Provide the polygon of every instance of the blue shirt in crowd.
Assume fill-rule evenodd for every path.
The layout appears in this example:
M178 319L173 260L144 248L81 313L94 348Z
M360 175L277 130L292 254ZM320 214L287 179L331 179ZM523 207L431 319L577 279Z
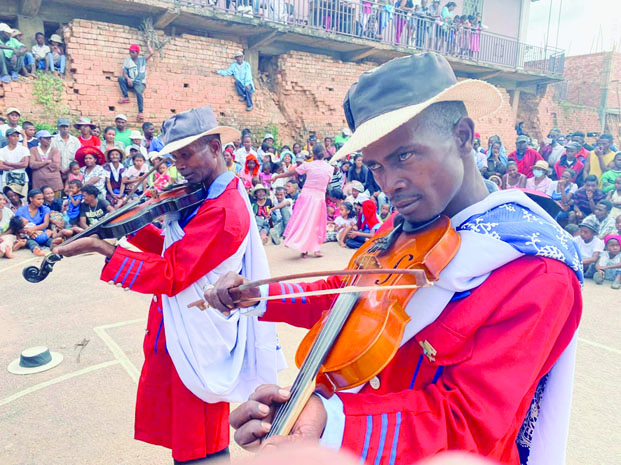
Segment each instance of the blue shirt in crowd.
M80 211L80 205L82 201L83 197L82 194L78 194L73 197L74 200L78 200L81 202L76 205L75 205L71 202L71 198L69 198L67 212L67 217L70 219L74 219L79 217Z
M249 63L245 61L240 65L235 61L225 70L218 70L218 74L224 76L228 76L232 75L235 79L241 82L243 86L251 86L253 92L255 89L253 81L251 68Z

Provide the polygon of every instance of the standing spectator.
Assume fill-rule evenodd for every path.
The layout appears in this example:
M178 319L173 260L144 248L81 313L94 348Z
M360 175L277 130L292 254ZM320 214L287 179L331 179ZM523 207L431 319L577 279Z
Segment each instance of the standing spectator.
M548 172L549 166L547 162L543 160L538 160L533 167L533 177L527 179L526 184L526 188L545 193L549 192L552 181L548 176Z
M127 119L126 115L122 114L118 114L115 118L115 127L116 125L115 133L115 141L122 142L124 150L126 148L132 144L130 136L132 131L127 127Z
M234 152L235 161L244 167L246 160L249 155L253 155L258 159L258 155L252 145L253 142L251 134L245 134L242 139L242 146Z
M20 207L24 205L23 198L24 200L24 195L21 194L22 186L16 185L6 185L3 189L4 194L8 200L7 207L14 213Z
M65 73L66 65L66 59L65 52L62 39L58 34L52 34L50 38L50 52L48 55L48 59L49 71L56 74L60 74L62 77Z
M517 137L516 142L516 150L510 154L508 158L516 163L518 168L518 171L523 174L528 178L533 177L532 168L538 160L543 160L543 157L538 152L533 149L528 147L529 137L524 135L522 135Z
M81 190L83 198L83 201L80 206L79 221L78 223L79 227L85 229L95 224L105 216L109 212L115 211L114 209L104 198L99 195L100 191L93 185L86 185Z
M258 181L259 167L259 163L257 157L253 154L249 154L246 158L244 165L244 169L240 173L240 178L248 191L252 186L252 179L256 177Z
M56 197L59 199L62 193L63 185L61 174L61 160L59 150L51 146L52 135L46 130L40 130L36 135L40 145L30 149L30 159L29 164L32 174L32 184L34 189L42 189L43 186L48 186L53 190Z
M112 126L107 126L104 130L102 143L101 144L101 151L105 153L115 148L121 149L123 152L125 148L123 143L119 141L115 140L116 134L115 128Z
M502 190L513 188L526 188L526 176L518 171L518 166L516 162L512 160L508 162L506 172L502 177Z
M590 152L589 156L586 161L584 170L586 175L593 175L597 176L598 180L601 179L603 173L609 169L607 165L611 164L615 156L615 152L611 148L613 141L612 135L608 134L602 134L600 137L594 150Z
M236 90L240 98L240 101L246 101L246 110L250 112L253 108L252 94L255 90L250 64L244 60L244 53L241 51L235 55L235 61L225 70L218 70L216 73L223 76L233 76Z
M577 142L569 142L565 148L565 152L556 163L554 167L557 179L561 179L563 172L570 167L575 174L575 178L571 180L579 184L582 184L584 164L577 156L577 155L582 147Z
M31 48L34 61L34 66L36 70L45 70L49 69L49 64L47 63L48 55L51 51L50 47L45 44L45 37L42 32L36 32L35 37L36 44Z
M264 156L269 150L269 148L273 147L274 137L271 133L266 133L260 148L257 151L257 156L260 162L262 162Z
M101 146L101 140L91 134L96 125L91 122L90 118L86 117L81 117L78 121L74 126L82 134L78 137L81 147L90 146L98 148Z
M129 149L136 148L138 152L142 154L147 161L148 154L143 142L144 140L142 134L137 130L132 130L130 133L130 139L132 143L129 147L126 147L126 155L129 155Z
M272 176L272 181L280 177L291 177L297 174L307 176L303 189L296 202L294 210L284 234L285 238L284 245L300 251L302 258L306 258L311 251L316 258L324 256L320 251L321 244L325 242L327 229L327 215L325 199L326 188L332 176L333 168L323 160L325 153L323 146L318 144L314 146L313 151L314 161L303 163L294 170Z
M162 149L160 148L156 150L151 150L151 145L154 139L155 128L152 122L146 122L142 124L142 129L144 137L143 140L143 145L147 152L156 151L158 152Z
M0 48L3 52L0 56L0 81L5 84L14 81L18 81L18 73L23 66L26 49L18 40L12 37L13 29L5 23L0 23Z
M333 139L330 137L324 137L324 146L326 149L326 154L328 161L336 152L336 148L333 143Z
M586 177L584 186L578 189L574 195L574 209L577 219L581 220L585 217L593 213L596 204L605 198L604 194L598 186L599 184L597 177L594 175L590 175Z
M228 144L225 148L223 152L223 156L225 164L227 171L232 171L235 175L239 175L242 168L242 166L234 160L233 155L234 147L232 144Z
M108 162L104 167L106 180L106 199L112 206L116 207L123 197L124 192L124 188L122 180L125 170L125 168L122 163L124 156L123 150L114 147L106 151L106 158Z
M36 147L39 143L38 139L35 137L36 129L33 123L29 121L22 122L22 139L21 143L29 150L34 147Z
M86 146L80 148L76 153L76 161L81 167L80 172L83 176L82 180L84 187L91 185L97 188L100 193L102 199L105 198L106 193L105 186L106 177L103 165L105 162L105 155L96 147Z
M25 195L28 191L28 176L25 169L28 165L30 153L26 147L18 143L20 134L17 129L10 128L5 132L8 140L8 145L0 150L0 171L4 172L2 180L2 185L17 185L21 186L20 194Z
M147 43L148 54L144 56L140 56L140 48L136 43L129 46L129 57L126 58L123 64L122 75L117 79L123 96L119 101L122 105L130 102L128 94L128 90L133 90L136 95L138 110L137 120L143 120L143 94L146 88L147 62L153 55L153 48Z
M609 192L613 191L614 189L615 180L621 176L621 152L617 152L613 160L612 165L609 170L605 172L602 176L602 191L607 194Z
M21 112L17 108L13 107L9 107L6 111L7 117L8 122L4 124L0 125L0 134L6 137L6 133L8 129L17 129L20 135L20 141L22 137L22 127L18 123L21 116Z
M58 150L60 154L61 176L66 177L69 171L69 164L75 160L75 153L81 146L79 139L69 133L70 124L70 120L61 117L57 122L58 133L53 138L51 143L52 147Z

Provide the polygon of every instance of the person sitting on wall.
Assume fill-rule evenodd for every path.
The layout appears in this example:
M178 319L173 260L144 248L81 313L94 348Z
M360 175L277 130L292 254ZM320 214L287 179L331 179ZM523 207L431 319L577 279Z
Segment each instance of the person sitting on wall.
M129 48L129 57L126 58L123 64L122 75L118 77L118 82L123 96L118 102L124 104L129 103L128 90L130 89L134 91L136 95L138 110L137 120L141 121L144 119L143 112L143 94L146 88L147 61L153 56L154 52L150 44L147 44L148 52L145 56L140 56L140 47L136 44L131 44Z
M45 36L42 32L38 32L35 34L35 38L36 44L31 48L32 55L34 59L34 70L45 70L49 68L49 66L47 63L48 54L52 52L49 46L45 44Z
M0 23L0 49L3 53L0 56L0 81L5 84L18 80L18 72L22 69L26 49L24 45L12 36L14 30L5 23Z
M233 76L237 92L240 97L240 101L246 101L246 110L250 112L253 108L252 94L255 90L250 64L244 60L244 53L241 51L236 54L234 62L225 70L217 70L216 73L223 76Z
M50 52L47 59L48 68L50 72L63 76L65 74L66 64L66 58L65 51L62 39L60 35L56 34L52 34L50 38Z
M34 73L34 60L33 56L27 49L24 43L22 42L23 38L23 33L17 29L13 29L11 36L13 38L20 44L16 49L16 53L21 62L21 66L18 70L18 73L20 73L26 77L34 77L32 73Z

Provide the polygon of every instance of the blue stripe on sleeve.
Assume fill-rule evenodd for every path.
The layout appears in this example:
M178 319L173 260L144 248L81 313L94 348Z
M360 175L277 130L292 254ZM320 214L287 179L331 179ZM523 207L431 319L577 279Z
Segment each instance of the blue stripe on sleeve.
M121 284L122 286L125 282L135 263L136 259L132 259L132 260L121 282Z
M136 280L141 269L143 265L144 261L141 260L139 265L133 278L128 287L130 290Z
M440 366L436 371L436 372L434 375L432 382L432 384L435 384L437 382L443 371L444 366Z
M288 289L288 293L292 294L294 291L293 286L289 283L285 283ZM291 301L291 303L295 303L296 298L292 298Z
M424 354L421 354L418 361L413 377L410 384L409 389L413 389L415 382L418 373L423 360Z
M386 434L387 430L388 416L385 412L381 416L381 433L375 460L374 465L380 465L381 460L383 452L385 445Z
M286 297L284 297L287 292L286 292L284 287L282 283L279 283L281 290L281 295L283 295L282 302L285 303L286 301Z
M373 418L370 414L367 417L367 423L365 439L363 450L361 456L360 463L363 464L366 460L368 454L373 427Z
M129 257L125 257L120 267L114 277L113 280L115 282L117 281L118 277L123 269Z
M395 430L393 438L392 447L389 463L389 465L394 465L396 460L399 435L401 422L401 412L396 412L396 421Z
M292 285L297 287L299 293L305 292L304 291L300 284L296 283L292 283ZM307 301L306 297L304 295L302 298L302 304L305 304Z
M160 323L160 324L158 328L154 345L154 353L157 353L157 346L158 342L162 327L163 327L163 321L164 323L163 316Z

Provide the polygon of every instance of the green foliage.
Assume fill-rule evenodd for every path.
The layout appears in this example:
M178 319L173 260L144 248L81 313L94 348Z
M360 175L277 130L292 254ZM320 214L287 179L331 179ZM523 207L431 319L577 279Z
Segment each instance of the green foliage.
M32 122L35 126L37 132L41 130L47 130L52 134L57 131L57 129L56 125L42 122Z
M50 117L57 118L68 113L68 108L63 103L63 97L64 89L63 80L59 77L49 72L37 71L37 78L33 83L33 94L35 97L35 102L43 106Z

